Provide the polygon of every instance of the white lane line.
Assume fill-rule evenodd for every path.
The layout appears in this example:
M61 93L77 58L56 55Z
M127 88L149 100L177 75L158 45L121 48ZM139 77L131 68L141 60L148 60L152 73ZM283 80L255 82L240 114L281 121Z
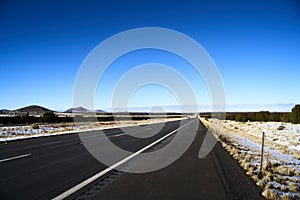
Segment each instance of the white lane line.
M144 151L155 145L176 132L189 124L193 122L193 119L192 121L178 128L159 139L150 144L136 152L118 162L109 167L93 176L78 184L61 194L52 199L53 200L60 200L64 199L85 186L99 178L109 172L115 168L119 166L138 155Z
M17 159L27 157L31 155L31 153L26 154L22 155L21 155L8 158L2 159L1 158L0 163L3 162L4 162Z
M123 136L121 135L126 135L128 133L124 133L120 134L108 136L109 138Z

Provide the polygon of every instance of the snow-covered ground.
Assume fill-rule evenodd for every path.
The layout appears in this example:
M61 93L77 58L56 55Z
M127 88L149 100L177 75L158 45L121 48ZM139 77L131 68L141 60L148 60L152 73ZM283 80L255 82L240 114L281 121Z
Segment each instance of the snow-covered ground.
M221 121L216 119L207 119L201 118L201 120L218 139L222 145L233 157L239 161L241 166L249 176L251 176L258 186L264 190L263 194L266 199L300 199L300 125L296 125L288 123L274 122L238 122L225 120ZM260 166L261 150L261 142L262 132L265 132L264 162L262 171L259 170Z
M133 126L147 124L178 120L181 118L154 118L154 119L134 121L121 121L99 122L75 123L70 123L48 124L37 124L37 127L31 126L14 126L0 127L0 142L5 142L15 140L32 138L39 137L51 136L55 135L70 134L76 132L81 132L93 130L100 130L119 127Z

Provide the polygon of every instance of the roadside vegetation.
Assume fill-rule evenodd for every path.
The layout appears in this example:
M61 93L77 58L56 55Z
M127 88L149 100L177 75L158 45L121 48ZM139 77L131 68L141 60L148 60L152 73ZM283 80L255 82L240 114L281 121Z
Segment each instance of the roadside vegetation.
M239 122L256 122L254 121L263 122L283 122L296 124L300 124L300 104L293 107L291 112L271 112L267 111L253 112L232 112L226 113L225 121L226 120L231 120ZM211 118L211 113L200 113L200 116L206 118Z
M226 120L210 119L210 116L202 116L201 120L209 129L233 158L237 160L245 171L263 191L262 195L267 199L272 200L300 199L300 118L300 105L297 105L293 108L291 113L272 113L264 111L253 113L230 113L226 116ZM261 149L261 138L262 132L265 132L265 141L264 160L262 169L260 169Z
M292 123L297 124L299 124L300 122L300 105L296 105L292 110Z
M153 118L180 118L186 115L190 115L190 113L181 113L183 114L175 113L150 113L152 114L146 113L119 113L117 118L111 113L100 114L96 114L93 116L82 114L77 114L72 117L70 116L59 116L53 112L46 112L40 116L33 116L28 113L20 115L14 116L0 116L0 125L22 125L48 123L60 123L83 122L96 122L94 121L103 122L107 122L117 120L123 121L130 120L147 120Z
M253 180L263 191L262 195L267 199L272 200L295 199L300 199L300 168L299 135L297 131L300 130L300 126L289 123L289 129L279 130L276 127L282 122L237 122L228 120L222 121L215 119L207 119L201 118L201 121L205 124L231 156L239 162L240 166L244 169L246 174L250 176ZM262 169L260 171L261 145L261 134L259 134L261 127L269 128L267 136L265 140L264 160ZM274 138L278 138L283 130L290 133L275 141ZM296 146L290 145L294 142L292 138L295 138Z

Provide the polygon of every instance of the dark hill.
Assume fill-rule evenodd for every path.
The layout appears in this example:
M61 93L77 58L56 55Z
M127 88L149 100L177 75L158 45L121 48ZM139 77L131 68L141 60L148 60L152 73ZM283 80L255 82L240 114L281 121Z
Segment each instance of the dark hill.
M96 112L99 113L106 113L106 111L99 109L97 109Z
M0 112L0 114L7 114L11 111L6 109L5 109L1 109Z
M16 113L26 113L28 112L30 114L42 114L46 112L53 112L52 110L36 105L32 105L28 106L21 108L11 111L11 112Z
M75 107L77 108L72 108L68 109L65 111L63 112L66 113L82 113L91 112L91 111L83 107Z

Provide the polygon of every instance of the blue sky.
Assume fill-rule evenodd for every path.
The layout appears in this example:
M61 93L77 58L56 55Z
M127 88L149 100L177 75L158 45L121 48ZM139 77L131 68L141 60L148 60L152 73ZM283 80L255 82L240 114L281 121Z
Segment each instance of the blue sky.
M0 2L0 71L1 79L0 108L15 109L26 105L37 104L53 109L66 109L72 106L73 85L78 71L82 62L91 50L102 41L115 34L129 29L141 27L161 27L173 29L181 32L193 38L203 46L215 62L221 74L223 80L228 104L263 104L286 103L299 103L300 99L299 87L300 83L300 4L295 1L282 0L258 1L180 1L172 0L119 1L115 0L105 1L7 1ZM143 63L154 62L167 64L185 76L195 91L199 104L210 104L210 96L201 77L197 75L190 65L182 59L168 53L155 50L144 50L130 53L113 63L99 84L95 97L95 107L102 109L110 107L112 90L118 79L131 68ZM130 106L174 105L176 98L167 90L154 85L139 89L130 101Z

